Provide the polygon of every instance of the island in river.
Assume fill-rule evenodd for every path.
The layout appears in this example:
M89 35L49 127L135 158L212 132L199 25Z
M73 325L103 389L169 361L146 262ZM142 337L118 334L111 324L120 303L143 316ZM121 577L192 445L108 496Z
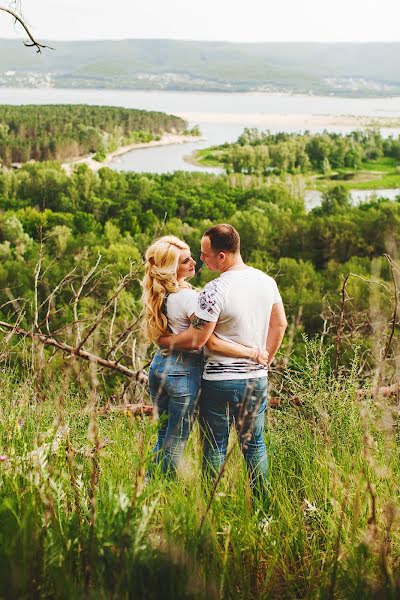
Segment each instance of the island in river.
M279 177L283 175L300 176L306 183L308 189L325 190L339 183L347 188L365 189L400 188L400 137L383 137L377 129L356 130L347 134L330 133L326 131L319 133L297 133L261 131L255 128L246 128L235 143L211 147L197 151L194 158L199 164L224 168L226 172L267 177Z

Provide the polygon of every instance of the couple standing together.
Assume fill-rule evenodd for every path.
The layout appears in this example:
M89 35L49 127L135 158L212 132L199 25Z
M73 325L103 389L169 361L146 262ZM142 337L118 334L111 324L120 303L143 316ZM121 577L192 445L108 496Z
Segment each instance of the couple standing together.
M143 288L144 322L147 337L160 346L151 363L149 374L150 395L160 415L160 426L155 450L155 463L160 464L162 472L173 472L178 468L198 406L203 452L203 473L215 477L225 461L231 425L235 424L252 486L262 492L267 484L268 461L263 433L267 399L268 369L281 343L287 324L281 297L274 279L257 269L247 266L241 258L239 234L231 225L221 224L208 229L201 240L201 259L210 270L221 273L219 277L208 284L198 293L186 281L195 274L195 264L187 244L174 236L165 236L154 242L147 250Z

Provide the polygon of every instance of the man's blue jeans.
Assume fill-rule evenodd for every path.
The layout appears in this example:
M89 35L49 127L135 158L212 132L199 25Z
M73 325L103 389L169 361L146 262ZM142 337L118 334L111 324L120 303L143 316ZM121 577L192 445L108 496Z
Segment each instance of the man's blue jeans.
M230 429L233 421L237 430L241 449L243 453L253 489L259 492L266 491L268 472L268 463L264 438L264 428L267 399L268 382L266 377L261 378L216 381L202 380L202 390L200 404L200 421L203 439L203 472L215 478L225 461L227 450Z
M149 372L149 389L151 398L158 411L160 422L157 442L153 451L155 455L155 464L160 463L162 472L174 473L180 462L193 422L194 414L198 404L203 366L203 359L201 354L172 351L167 357L158 351L152 361Z

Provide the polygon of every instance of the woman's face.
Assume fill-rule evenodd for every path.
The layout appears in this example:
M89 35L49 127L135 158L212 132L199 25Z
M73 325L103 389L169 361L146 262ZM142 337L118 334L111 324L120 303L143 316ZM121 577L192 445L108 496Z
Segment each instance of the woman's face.
M177 271L177 277L178 281L192 277L195 273L195 267L196 263L192 257L189 249L180 250Z

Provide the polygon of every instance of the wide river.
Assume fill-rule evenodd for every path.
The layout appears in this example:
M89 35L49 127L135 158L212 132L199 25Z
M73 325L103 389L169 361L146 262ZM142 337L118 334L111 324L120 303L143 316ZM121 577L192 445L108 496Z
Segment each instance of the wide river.
M357 116L400 118L400 97L376 98L345 98L304 95L253 93L239 94L175 92L152 92L117 90L44 89L0 88L0 104L27 104L82 103L94 105L107 105L160 111L181 116L189 122L189 126L199 125L206 140L199 142L134 150L117 158L109 165L116 170L129 170L162 173L177 170L205 170L188 163L183 159L195 150L212 145L235 141L245 127L256 127L273 131L320 131L326 128L332 131L345 132L354 129L354 125L332 124L327 127L322 123L324 117ZM400 129L381 129L383 135L399 135ZM217 172L218 168L207 170Z

